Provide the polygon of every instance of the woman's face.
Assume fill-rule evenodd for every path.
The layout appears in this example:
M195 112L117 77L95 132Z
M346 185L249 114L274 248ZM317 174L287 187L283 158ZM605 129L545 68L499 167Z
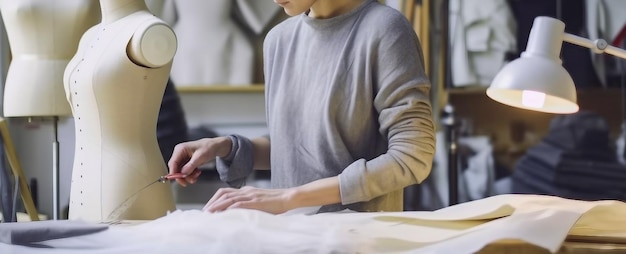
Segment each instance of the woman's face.
M284 9L285 13L289 15L289 16L293 16L298 15L309 10L311 7L317 0L274 0L275 4L276 3Z

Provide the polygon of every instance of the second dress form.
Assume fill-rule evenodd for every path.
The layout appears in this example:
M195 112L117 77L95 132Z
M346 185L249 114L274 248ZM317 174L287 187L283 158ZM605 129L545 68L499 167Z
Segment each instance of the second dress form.
M123 213L116 215L115 210L130 197L142 188L154 181L167 172L156 138L156 123L161 101L171 67L171 61L165 65L153 68L144 67L131 61L127 53L127 48L134 34L139 30L144 29L152 24L165 24L147 11L139 11L107 24L100 24L87 31L81 40L76 54L67 66L64 79L67 99L71 104L75 121L76 141L70 200L69 219L79 219L91 221L99 221L123 219L148 220L164 216L167 212L175 209L172 192L169 184L156 183L138 193Z
M7 75L4 91L4 116L9 117L40 116L66 116L72 113L64 95L63 84L63 73L66 66L76 51L79 39L88 28L98 23L100 16L97 1L89 0L0 0L0 7L11 50L12 58Z
M201 0L172 0L176 3L177 17L177 22L172 26L179 39L180 49L174 59L171 75L174 82L177 86L221 84L247 84L252 83L253 65L253 46L240 27L236 24L231 16L231 10L234 4L234 0L215 0L211 1Z

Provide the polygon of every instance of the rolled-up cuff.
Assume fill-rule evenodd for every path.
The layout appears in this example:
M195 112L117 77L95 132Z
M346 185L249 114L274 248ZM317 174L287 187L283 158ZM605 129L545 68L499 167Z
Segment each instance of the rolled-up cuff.
M346 205L358 202L367 201L370 199L368 194L366 174L363 172L365 168L366 161L363 159L359 159L347 167L339 176L340 193L341 199L341 204Z
M235 188L239 188L245 185L247 177L252 173L253 167L253 147L252 143L248 138L238 135L229 135L232 145L229 155L224 158L218 157L216 159L216 168L220 176L220 180Z

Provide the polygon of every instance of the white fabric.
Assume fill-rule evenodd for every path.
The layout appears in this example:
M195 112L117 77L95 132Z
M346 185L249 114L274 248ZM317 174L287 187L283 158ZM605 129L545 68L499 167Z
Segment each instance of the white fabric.
M30 248L0 244L0 253L82 253L87 249L92 253L319 253L474 253L490 243L503 239L518 239L554 252L558 250L568 233L576 235L600 235L619 231L625 227L626 204L615 201L604 201L590 202L571 200L548 196L526 195L501 195L461 204L431 212L402 212L358 213L346 212L309 215L298 214L272 215L253 210L231 210L220 213L210 214L195 210L175 212L156 220L137 225L116 226L97 234L42 242L56 249ZM617 233L612 236L624 236Z
M451 48L451 66L453 86L464 86L475 85L488 86L493 78L505 63L506 52L514 52L516 48L516 24L507 0L451 0L449 7L450 11L449 20L450 28L449 32Z

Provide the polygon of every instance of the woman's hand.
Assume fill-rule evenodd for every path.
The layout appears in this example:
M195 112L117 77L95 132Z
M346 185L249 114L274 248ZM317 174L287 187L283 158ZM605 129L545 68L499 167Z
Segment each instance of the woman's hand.
M219 189L203 208L204 211L213 212L218 212L233 208L242 208L259 210L274 214L278 214L286 212L290 210L302 207L321 206L331 204L336 204L341 202L339 183L339 178L336 176L318 180L296 187L285 189L261 189L247 186L240 189L226 188Z
M247 186L240 189L226 188L219 189L211 199L207 202L202 211L213 212L218 212L233 208L242 208L259 210L274 214L279 214L295 208L290 204L292 199L293 193L293 189L263 189Z
M195 183L201 172L200 170L194 171L196 169L200 166L214 160L217 156L221 157L225 157L229 155L232 144L229 137L218 137L214 138L206 138L188 142L181 143L175 146L173 153L168 163L169 173L180 173L187 174L187 177L180 179L176 179L177 183L183 186Z

